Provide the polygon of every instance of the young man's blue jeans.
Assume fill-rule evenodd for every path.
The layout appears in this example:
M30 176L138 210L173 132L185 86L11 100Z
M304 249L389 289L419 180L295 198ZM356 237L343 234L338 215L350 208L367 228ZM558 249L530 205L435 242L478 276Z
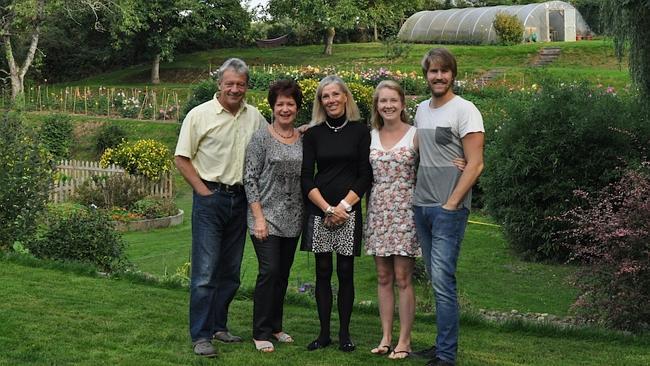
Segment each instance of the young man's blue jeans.
M418 237L422 250L423 259L427 272L430 277L435 297L437 330L436 345L436 356L445 361L455 363L458 345L459 321L459 313L455 273L461 244L469 214L469 209L463 208L453 211L447 210L439 206L430 207L414 206L415 218Z
M240 271L246 232L246 197L242 190L236 193L214 189L212 195L200 196L194 191L192 213L192 245L190 291L190 334L193 342L204 340L211 340L213 333L220 331L227 331L228 308L240 284Z

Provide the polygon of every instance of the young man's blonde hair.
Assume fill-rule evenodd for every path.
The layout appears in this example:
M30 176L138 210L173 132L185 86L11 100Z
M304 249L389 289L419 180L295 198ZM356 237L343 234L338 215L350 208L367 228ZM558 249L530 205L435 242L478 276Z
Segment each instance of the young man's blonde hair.
M344 81L336 75L330 75L323 78L320 82L317 88L313 105L311 125L315 125L323 123L327 119L327 114L321 100L324 87L331 84L337 84L341 90L347 97L347 101L345 107L346 118L350 121L357 121L361 119L360 112L351 92Z
M400 85L396 82L392 80L382 80L377 86L375 90L373 95L373 99L371 119L371 124L374 129L379 130L384 126L384 122L378 110L378 105L379 93L381 89L388 89L393 90L397 92L400 98L403 108L400 114L400 118L402 122L408 122L409 120L406 111L406 107L405 94L403 90Z

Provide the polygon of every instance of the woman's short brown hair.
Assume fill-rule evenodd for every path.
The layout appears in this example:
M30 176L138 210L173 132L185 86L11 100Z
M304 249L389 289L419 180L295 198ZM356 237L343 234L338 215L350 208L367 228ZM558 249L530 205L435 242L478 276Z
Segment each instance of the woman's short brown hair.
M278 97L279 96L292 97L296 103L298 110L301 108L303 95L300 87L294 80L282 79L284 80L279 80L271 84L269 88L267 100L272 111L273 109Z

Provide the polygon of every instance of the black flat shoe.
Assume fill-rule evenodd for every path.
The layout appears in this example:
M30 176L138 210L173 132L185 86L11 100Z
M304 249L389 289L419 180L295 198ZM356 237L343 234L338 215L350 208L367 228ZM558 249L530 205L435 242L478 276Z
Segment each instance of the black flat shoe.
M346 341L348 342L342 343L339 346L339 350L343 351L344 352L351 352L355 350L356 348L356 346L350 341Z
M411 357L428 359L434 359L436 356L436 349L435 345L431 347L423 350L413 352L412 351L410 355Z
M331 344L331 339L324 340L316 339L307 345L307 350L309 351L313 351L319 349L325 348Z

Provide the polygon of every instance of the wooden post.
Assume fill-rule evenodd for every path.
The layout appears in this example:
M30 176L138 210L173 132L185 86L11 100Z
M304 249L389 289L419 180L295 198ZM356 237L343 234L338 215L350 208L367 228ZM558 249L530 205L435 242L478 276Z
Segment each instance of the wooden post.
M151 116L152 121L154 121L156 120L157 110L156 103L157 105L157 97L156 92L152 87L152 92L151 90L152 96L152 118Z
M107 116L111 117L110 116L110 107L112 99L111 94L112 89L107 89Z
M178 102L178 96L177 92L174 92L175 103L176 115L176 120L178 121L180 118L180 113L179 109L180 109Z

